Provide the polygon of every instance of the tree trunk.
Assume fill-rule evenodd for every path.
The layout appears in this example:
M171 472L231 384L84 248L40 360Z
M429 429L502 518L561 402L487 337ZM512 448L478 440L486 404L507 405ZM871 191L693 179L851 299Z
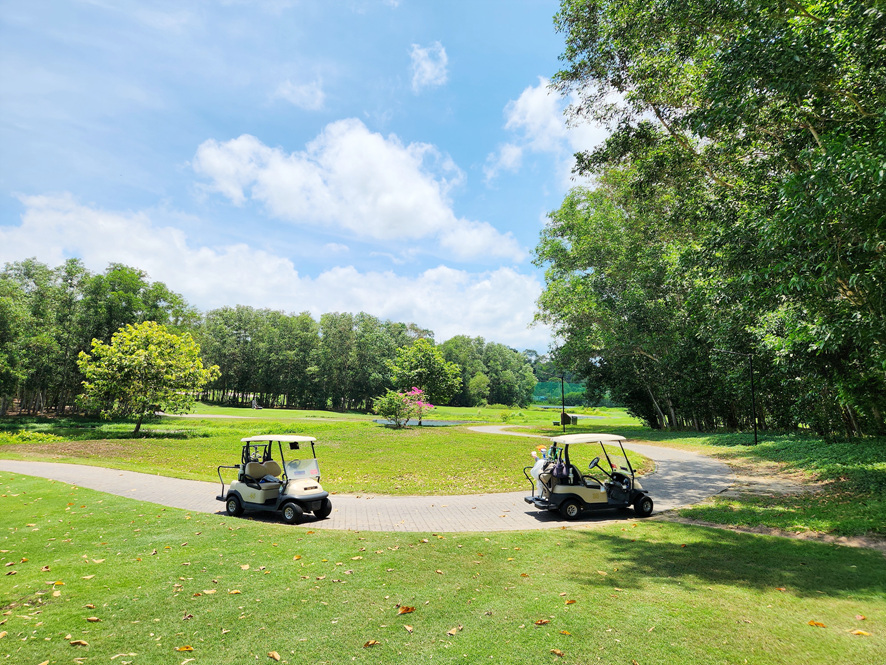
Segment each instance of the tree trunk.
M139 415L133 434L134 435L138 435L140 431L140 427L141 427L144 415L143 413Z
M654 406L658 416L661 427L666 427L666 419L648 384L645 384L645 386Z

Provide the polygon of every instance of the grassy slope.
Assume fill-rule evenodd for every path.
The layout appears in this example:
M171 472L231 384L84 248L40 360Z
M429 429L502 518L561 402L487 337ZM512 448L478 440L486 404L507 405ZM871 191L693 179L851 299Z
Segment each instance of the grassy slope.
M0 473L0 561L6 574L1 590L0 655L15 663L101 662L151 664L270 662L272 650L288 663L525 663L529 662L673 664L838 662L849 665L879 662L886 649L886 561L878 552L650 521L632 521L599 529L451 535L331 532L168 509L43 480ZM416 608L413 613L397 615L397 603ZM70 646L73 640L85 640L89 646Z

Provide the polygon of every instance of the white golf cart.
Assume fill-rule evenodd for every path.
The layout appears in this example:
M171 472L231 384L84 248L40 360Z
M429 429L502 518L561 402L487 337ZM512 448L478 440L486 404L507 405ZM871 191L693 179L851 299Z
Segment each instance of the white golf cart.
M551 439L551 446L544 457L532 467L525 467L524 474L532 484L532 495L524 498L526 502L540 509L559 513L564 519L573 520L588 510L614 509L632 507L639 517L647 517L653 513L653 501L637 479L621 443L626 439L617 435L588 433L565 435ZM601 463L599 454L590 461L587 473L582 473L576 465L570 455L570 447L587 445L600 446L605 463ZM621 454L614 454L607 450L606 444L619 446ZM603 476L599 477L594 476L595 469Z
M238 516L247 511L279 512L286 523L296 524L302 521L305 512L312 512L317 519L326 519L333 509L327 493L320 485L320 472L314 448L315 437L279 434L267 434L240 439L242 443L241 464L234 466L218 466L218 472L223 491L215 498L225 502L226 511L229 515ZM283 444L287 444L290 451L300 450L301 446L310 443L311 457L286 461L283 454ZM227 493L222 475L222 469L237 469L237 479L231 482ZM279 464L274 458L274 443L278 452Z

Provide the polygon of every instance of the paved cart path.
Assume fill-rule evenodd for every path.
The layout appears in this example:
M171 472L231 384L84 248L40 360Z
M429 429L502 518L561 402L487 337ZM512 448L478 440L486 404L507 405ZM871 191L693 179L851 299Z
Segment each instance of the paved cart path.
M523 501L528 491L508 493L444 496L331 495L334 510L327 520L315 520L309 515L304 524L316 528L348 530L423 532L480 532L553 528L568 524L556 515L534 509ZM0 470L51 479L152 503L199 512L218 513L223 511L223 504L215 499L220 490L220 484L81 465L28 461L0 460ZM624 446L656 461L656 472L643 477L642 482L654 500L656 512L694 504L730 488L735 478L726 464L702 455L669 448L631 443ZM570 524L593 524L625 518L615 513L588 515ZM532 437L527 434L505 430L499 426L478 426L469 429L481 432Z

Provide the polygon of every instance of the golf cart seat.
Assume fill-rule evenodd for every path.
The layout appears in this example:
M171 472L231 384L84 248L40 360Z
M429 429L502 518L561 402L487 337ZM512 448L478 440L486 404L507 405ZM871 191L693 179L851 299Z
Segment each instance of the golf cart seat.
M271 460L265 463L255 462L249 462L246 466L244 472L247 484L261 490L278 489L282 483L274 476L280 473L280 466L275 462ZM269 476L272 477L272 481L264 479ZM271 472L276 470L276 474Z

